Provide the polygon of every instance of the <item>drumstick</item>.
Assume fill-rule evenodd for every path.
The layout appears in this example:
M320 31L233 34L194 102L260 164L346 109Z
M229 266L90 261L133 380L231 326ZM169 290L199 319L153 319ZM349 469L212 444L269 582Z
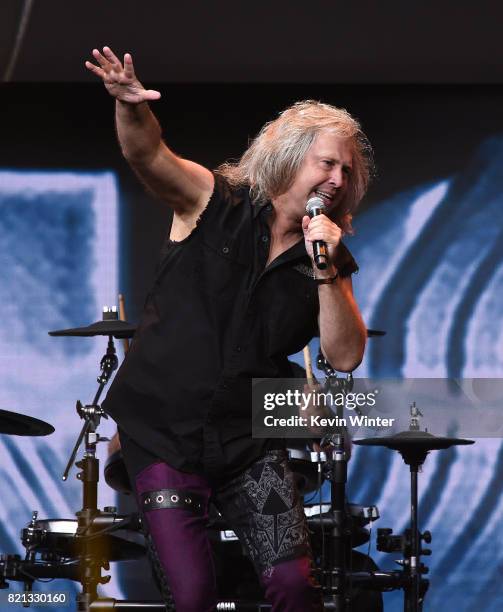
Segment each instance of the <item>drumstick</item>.
M121 446L118 431L117 431L110 440L108 444L108 457L118 450L120 450ZM118 296L119 302L119 320L126 321L125 305L125 301L124 296L121 292ZM127 338L122 339L123 344L124 352L127 353L129 349L129 339Z
M125 301L123 293L119 293L119 316L120 320L125 321L127 320L125 310ZM123 344L124 352L127 353L129 349L129 339L127 338L122 339Z
M314 376L312 367L312 363L309 345L306 345L303 350L304 362L306 373L306 378L309 385L314 385Z

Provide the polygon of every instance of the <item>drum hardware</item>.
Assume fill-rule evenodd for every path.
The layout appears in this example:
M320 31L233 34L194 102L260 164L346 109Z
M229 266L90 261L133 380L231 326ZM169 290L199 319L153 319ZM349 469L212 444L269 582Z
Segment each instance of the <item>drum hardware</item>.
M81 443L85 442L84 457L75 464L80 470L76 477L82 482L83 496L83 508L76 513L77 519L38 519L38 512L34 511L30 522L21 532L21 540L26 549L26 554L23 560L20 555L1 555L0 560L0 588L7 588L9 579L23 582L25 590L30 591L35 580L61 578L81 582L82 591L77 598L77 610L89 611L91 602L97 601L97 585L109 582L109 576L101 576L101 568L109 569L109 561L139 558L145 554L143 538L139 533L140 520L137 514L122 516L116 514L115 508L108 507L101 511L97 508L97 486L99 475L99 462L96 456L96 444L108 439L99 436L98 429L102 417L108 417L98 404L101 394L118 364L113 338L131 338L136 328L125 321L118 321L116 308L104 308L103 320L86 327L48 332L53 336L86 336L109 335L107 350L100 362L100 373L97 379L99 386L91 404L83 405L79 400L76 405L76 411L84 423L76 441L62 478L66 480ZM52 426L37 419L0 410L0 432L18 435L47 435L55 431Z
M31 590L31 586L35 580L64 578L80 582L82 570L81 561L84 540L97 541L94 553L103 566L108 566L108 561L116 561L137 559L145 555L146 549L143 536L139 531L141 522L138 514L124 515L116 515L114 507L105 507L103 512L95 516L89 535L77 537L78 523L77 519L37 519L38 512L34 511L30 523L21 530L21 541L26 550L25 558L21 559L21 555L3 555L0 559L0 588L8 588L7 579L24 582L26 590Z
M421 561L421 555L431 555L431 550L421 548L421 540L429 544L433 538L428 530L420 534L418 527L418 473L429 451L446 449L454 445L466 445L473 444L474 440L440 437L435 436L425 431L421 431L419 427L419 419L422 415L414 402L410 408L411 421L408 430L389 437L354 440L355 444L365 446L381 446L400 452L405 464L410 467L410 517L410 528L401 536L392 535L392 529L380 529L378 535L378 550L385 552L402 552L405 557L397 562L404 568L397 574L397 585L393 588L402 588L404 592L404 612L421 612L425 595L430 582L422 577L429 570Z
M342 432L325 436L321 443L324 448L329 444L332 448L332 456L322 466L325 477L331 484L331 508L327 515L326 520L330 526L330 537L331 545L328 549L329 554L322 553L321 566L319 571L320 581L324 594L330 598L338 612L342 612L347 609L346 592L347 571L346 562L346 552L348 544L348 539L351 533L348 523L345 508L347 473L347 461L344 448L344 441ZM323 531L325 524L325 517L319 516L318 521Z
M321 530L322 544L321 566L318 571L319 579L325 596L338 612L345 612L348 608L347 552L351 547L351 541L352 529L346 506L347 460L345 437L348 433L341 427L332 433L324 436L320 443L320 448L325 450L318 454L322 474L331 484L330 489L331 495L330 510L313 521L313 527L317 521ZM345 378L340 377L324 357L320 348L317 358L318 368L324 371L326 377L323 391L342 394L344 398L352 390L354 383L352 373L348 373ZM329 528L331 546L328 547L328 554L326 554L324 543L324 532L325 526ZM345 402L345 398L343 403L336 406L336 416L342 419Z
M126 533L125 528L137 527L138 521L133 520L128 516L123 517L110 513L101 513L93 523L92 532L87 536L77 537L78 521L74 519L51 519L37 520L33 518L29 525L21 531L21 541L26 550L25 560L34 562L38 553L43 561L67 563L78 561L84 540L96 540L100 558L104 561L115 561L141 558L145 553L145 548L142 537L137 533L136 542L132 540L132 532Z
M0 589L9 588L8 580L23 582L25 586L25 591L30 591L33 583L37 580L67 579L74 581L79 581L80 570L76 562L63 563L59 562L55 563L47 561L37 562L26 561L17 554L0 555Z
M119 299L119 320L123 322L127 322L127 319L125 305L125 300L124 296L121 292L118 297ZM123 337L122 340L123 345L124 353L127 354L130 344L129 342L130 338L128 337Z
M354 504L346 504L346 514L348 518L348 531L350 531L350 538L351 548L357 548L367 543L370 539L370 532L366 527L372 522L378 519L380 515L377 506L372 506L366 507ZM319 513L319 506L313 505L309 512L306 512L308 526L311 531L315 533L321 532L322 538L324 529L334 528L336 525L334 517L330 514L330 504L323 504Z
M101 395L113 372L119 366L114 343L114 338L132 337L135 327L118 319L117 309L105 307L103 311L103 319L86 327L48 332L53 336L85 336L108 335L108 343L106 352L100 362L100 373L97 378L99 386L91 404L83 406L79 400L76 407L78 415L84 422L63 475L63 480L66 480L81 443L85 439L85 449L83 458L74 464L81 470L77 475L83 486L83 508L76 513L77 525L74 538L80 541L79 554L79 580L82 586L82 591L77 597L77 611L87 612L91 603L98 598L97 589L98 584L105 584L110 580L110 576L101 576L101 568L109 569L108 561L100 551L100 539L92 534L92 528L98 518L102 521L104 513L97 508L97 488L99 476L99 461L96 455L97 443L109 440L99 436L97 431L102 417L108 418L98 403Z
M95 456L96 443L102 441L110 441L105 438L101 438L95 433L102 417L109 418L98 404L99 399L112 374L118 368L118 360L114 343L115 332L110 330L114 327L112 323L124 324L117 319L117 311L115 307L109 308L105 307L103 313L104 320L82 329L97 328L99 323L103 323L99 331L91 335L108 335L109 339L106 352L100 362L100 373L97 378L99 386L92 403L84 406L77 400L76 410L80 417L85 421L72 452L63 476L63 480L67 479L70 470L83 439L86 438L86 451L84 460L77 463L77 467L84 469L86 464L86 478L88 479L92 471L92 462L85 463L86 458ZM75 335L76 329L48 333L53 336ZM95 506L97 501L87 500L91 505ZM96 465L96 485L98 480L98 474ZM88 494L91 494L92 487L88 487ZM87 489L84 485L84 497ZM80 480L83 476L76 475ZM108 329L107 334L102 330Z
M329 512L321 514L315 519L308 519L308 523L311 528L319 528L321 532L322 548L320 567L317 573L325 598L325 608L343 612L349 609L353 573L348 566L348 552L352 549L354 535L356 542L364 543L370 539L370 534L363 527L363 534L355 523L346 503L347 466L350 441L347 430L342 426L322 438L318 455L319 469L322 475L331 482ZM317 366L326 376L322 392L343 395L344 401L336 404L336 416L342 420L346 401L346 395L352 391L354 384L352 373L348 373L345 377L341 377L323 355L320 347L317 357ZM367 330L367 337L382 336L386 333L378 330ZM324 529L328 527L330 544L326 555ZM375 518L378 518L378 511L375 507ZM369 511L369 517L373 516L373 511ZM306 360L306 371L309 364Z
M55 430L53 426L46 422L36 418L25 415L4 410L0 410L0 434L24 436L44 436L52 434ZM38 568L32 564L30 557L23 561L19 555L2 555L0 557L0 589L6 589L9 585L7 579L19 580L23 582L25 592L30 592L32 589L32 584L38 577L36 573ZM32 518L32 524L36 519L36 513Z

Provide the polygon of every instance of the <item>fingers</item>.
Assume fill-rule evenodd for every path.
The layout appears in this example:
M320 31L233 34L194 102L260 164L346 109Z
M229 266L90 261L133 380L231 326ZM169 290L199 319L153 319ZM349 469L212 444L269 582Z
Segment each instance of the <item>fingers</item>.
M118 69L122 69L122 65L120 61L110 48L110 47L106 46L104 47L103 48L103 53L106 58L115 69L120 68Z
M85 66L96 75L103 78L113 70L118 73L123 72L123 67L121 63L109 47L104 46L102 54L97 48L92 50L92 55L99 65L99 67L94 64L86 61Z
M88 61L85 62L85 67L94 74L100 78L103 79L105 78L105 71L101 68Z
M135 75L132 57L131 54L127 53L124 56L124 72L127 78L132 79L134 79Z
M104 70L109 71L112 67L111 63L108 60L99 50L95 48L95 49L92 50L92 54L94 58Z
M146 90L142 93L144 94L144 99L147 100L157 100L161 98L161 94L159 91L155 90Z
M130 53L125 53L123 59L123 64L118 58L109 46L104 46L102 52L95 48L91 52L98 65L89 61L85 61L86 68L94 74L102 79L107 89L111 95L122 101L134 104L138 104L144 101L152 101L160 99L161 95L159 91L153 90L145 90L135 75L133 60Z
M310 219L306 215L303 219L303 223L305 218L307 218L309 222L309 229L320 227L332 227L340 230L339 226L335 223L328 217L325 215L319 215Z
M330 243L337 244L340 240L342 236L342 230L333 222L324 215L321 215L310 220L308 219L307 228L305 222L306 216L303 220L302 226L307 239L311 241L316 240L323 240Z

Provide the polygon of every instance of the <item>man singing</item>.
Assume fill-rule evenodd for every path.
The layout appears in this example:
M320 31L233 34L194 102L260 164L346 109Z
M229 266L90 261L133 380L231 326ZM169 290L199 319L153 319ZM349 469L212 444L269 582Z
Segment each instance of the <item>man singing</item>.
M116 99L117 134L123 154L143 183L173 210L173 221L133 344L110 389L103 406L119 425L122 449L153 544L153 561L162 583L169 585L178 612L214 611L217 599L214 570L206 528L210 498L248 552L275 612L302 612L323 610L321 591L311 575L312 557L301 498L296 489L281 440L260 440L251 438L251 377L292 377L287 356L300 351L319 330L322 351L334 369L350 372L361 362L365 345L365 328L352 293L351 274L358 268L340 238L351 231L352 214L367 189L371 167L371 148L358 123L344 110L310 100L295 104L263 128L237 164L226 163L213 172L170 151L161 137L161 129L147 103L161 98L159 92L145 89L136 77L131 55L125 54L122 63L108 47L92 52L96 63L86 62L86 68L102 79L108 92ZM313 241L325 241L330 264L322 271L313 264ZM306 215L306 201L315 196L322 199L326 213L312 218Z

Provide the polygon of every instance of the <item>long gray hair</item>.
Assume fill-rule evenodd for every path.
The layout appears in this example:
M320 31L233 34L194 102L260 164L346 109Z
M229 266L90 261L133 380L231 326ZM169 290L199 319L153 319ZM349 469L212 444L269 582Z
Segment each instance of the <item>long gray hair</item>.
M352 214L365 194L374 169L372 148L359 123L345 110L324 103L311 100L304 100L296 103L279 114L279 118L265 124L238 162L227 162L218 167L216 172L225 177L230 184L236 187L249 186L252 199L256 202L271 200L288 190L317 134L322 131L330 131L343 138L352 139L353 167L346 196L332 216L345 233L352 233L351 222Z

